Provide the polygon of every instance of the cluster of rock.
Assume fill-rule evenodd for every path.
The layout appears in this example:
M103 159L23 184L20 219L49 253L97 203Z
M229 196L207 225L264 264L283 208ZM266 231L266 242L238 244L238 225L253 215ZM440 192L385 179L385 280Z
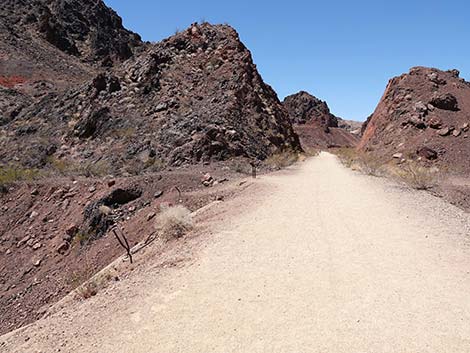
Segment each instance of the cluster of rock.
M390 81L383 97L374 113L367 121L364 126L363 137L359 145L360 149L384 156L407 155L434 161L438 160L458 170L469 169L462 162L470 152L470 144L468 137L470 118L470 84L464 80L460 78L458 70L441 71L436 69L420 67L411 68L409 73L395 78Z

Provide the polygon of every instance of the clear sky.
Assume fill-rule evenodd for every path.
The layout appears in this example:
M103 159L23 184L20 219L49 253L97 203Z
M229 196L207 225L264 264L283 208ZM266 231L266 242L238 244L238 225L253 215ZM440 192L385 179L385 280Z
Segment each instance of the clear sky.
M235 1L213 0L202 1L192 0L163 1L149 0L104 0L107 4L116 10L123 19L126 27L140 34L144 40L158 41L188 27L191 23L204 20L213 23L228 23L237 29L243 42L251 50L255 62L265 81L274 87L281 99L300 90L305 90L328 102L333 113L346 119L364 120L375 108L390 78L408 71L413 66L429 66L445 69L458 68L465 79L470 79L470 0L464 0L340 0L319 1L293 0L280 2L264 0L239 0Z

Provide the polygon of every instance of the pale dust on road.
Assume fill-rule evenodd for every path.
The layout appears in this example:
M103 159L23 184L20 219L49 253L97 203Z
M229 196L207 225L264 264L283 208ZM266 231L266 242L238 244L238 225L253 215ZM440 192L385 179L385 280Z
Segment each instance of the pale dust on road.
M331 154L324 153L297 165L289 171L263 177L258 181L262 195L243 195L246 211L233 217L224 216L224 220L216 226L217 231L192 264L166 273L157 278L151 272L141 285L125 295L125 302L106 306L104 295L83 304L78 315L70 322L57 315L31 326L24 332L7 337L4 348L19 352L62 352L250 352L372 352L411 352L470 352L470 250L468 245L469 215L426 193L408 190L390 181L361 175L345 168ZM25 343L23 337L29 333L31 338Z

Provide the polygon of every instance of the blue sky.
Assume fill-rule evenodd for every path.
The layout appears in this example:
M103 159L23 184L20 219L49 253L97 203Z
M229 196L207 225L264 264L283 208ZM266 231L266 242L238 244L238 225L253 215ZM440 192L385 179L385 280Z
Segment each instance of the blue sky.
M163 1L147 0L104 0L107 4L116 10L123 19L126 27L142 35L143 39L150 41L159 41L189 26L193 22L205 20L214 23L228 23L237 29L242 40L251 51L255 62L265 81L274 87L281 99L300 90L305 90L328 102L333 113L348 119L363 120L374 110L390 78L408 71L410 67L419 65L437 67L443 69L458 68L465 79L470 79L470 1L407 0L384 1L378 0L320 1L294 0L281 2L246 0L229 1L217 0L200 1L194 0Z

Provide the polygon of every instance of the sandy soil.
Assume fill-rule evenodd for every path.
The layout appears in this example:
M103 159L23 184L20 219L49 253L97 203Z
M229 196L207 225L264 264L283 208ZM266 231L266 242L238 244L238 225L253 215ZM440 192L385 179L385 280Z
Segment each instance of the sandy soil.
M346 169L330 154L323 153L318 157L307 161L285 172L263 177L239 197L212 210L211 218L218 219L198 240L185 240L169 266L142 265L133 276L112 285L91 299L67 308L26 328L0 338L0 351L11 352L350 352L470 352L470 249L469 245L470 215L424 192L411 191L389 181L361 175Z

